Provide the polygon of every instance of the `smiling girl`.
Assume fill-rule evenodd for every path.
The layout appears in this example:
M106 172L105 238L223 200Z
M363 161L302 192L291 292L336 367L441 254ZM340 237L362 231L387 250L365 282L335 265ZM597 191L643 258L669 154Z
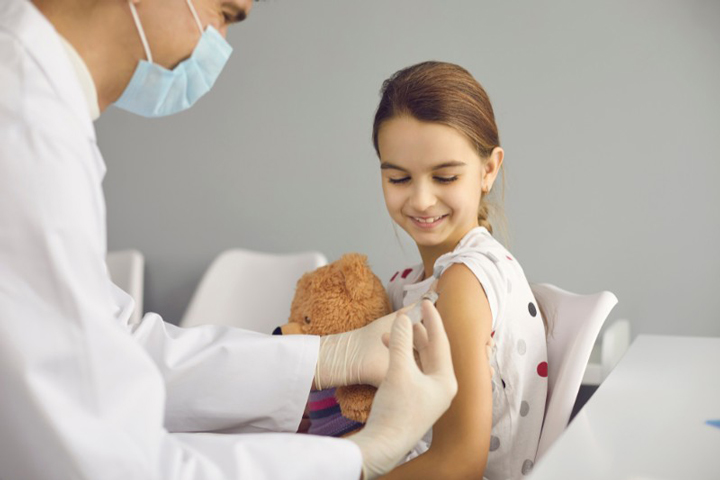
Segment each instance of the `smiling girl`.
M384 82L373 128L373 143L379 157L384 198L390 216L416 242L423 264L400 269L389 282L388 292L395 310L417 301L439 278L437 306L449 337L459 390L450 408L408 456L408 461L385 477L389 479L521 478L533 468L544 414L547 385L547 358L544 322L525 275L517 260L493 237L486 201L505 159L490 102L482 86L463 68L449 63L426 62L403 69ZM495 340L496 352L488 359L484 349L491 337Z

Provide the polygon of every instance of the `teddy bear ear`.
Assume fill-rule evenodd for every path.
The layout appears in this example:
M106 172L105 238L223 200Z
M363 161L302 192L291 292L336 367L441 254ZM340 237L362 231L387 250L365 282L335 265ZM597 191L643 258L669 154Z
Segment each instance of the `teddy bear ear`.
M342 256L337 262L338 269L343 272L346 288L350 298L357 301L370 297L373 293L373 283L377 280L369 266L365 255L357 253L350 253Z
M312 276L310 289L313 293L318 294L321 292L335 291L340 287L344 280L343 276L336 262L331 263L319 268L314 271Z

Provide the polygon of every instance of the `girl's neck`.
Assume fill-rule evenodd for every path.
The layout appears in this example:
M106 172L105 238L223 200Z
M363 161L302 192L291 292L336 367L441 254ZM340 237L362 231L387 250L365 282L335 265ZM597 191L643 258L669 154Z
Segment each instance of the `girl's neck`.
M445 245L439 246L441 245L430 247L418 246L419 252L421 256L424 271L423 280L433 276L434 267L435 263L439 257L453 250L457 244L456 242L454 245L450 246Z
M454 250L460 242L472 229L478 226L477 224L462 234L459 238L442 244L430 246L424 246L418 245L418 249L421 256L424 271L423 280L428 278L433 275L435 263L439 257Z

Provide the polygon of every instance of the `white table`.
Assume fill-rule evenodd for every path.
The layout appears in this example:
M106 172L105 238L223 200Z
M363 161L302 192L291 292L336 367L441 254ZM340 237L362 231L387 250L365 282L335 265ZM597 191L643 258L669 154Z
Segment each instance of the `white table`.
M720 479L720 428L707 425L705 421L720 419L720 338L639 335L626 354L561 436L535 467L530 480L581 479L585 480L632 479L636 480L663 479Z

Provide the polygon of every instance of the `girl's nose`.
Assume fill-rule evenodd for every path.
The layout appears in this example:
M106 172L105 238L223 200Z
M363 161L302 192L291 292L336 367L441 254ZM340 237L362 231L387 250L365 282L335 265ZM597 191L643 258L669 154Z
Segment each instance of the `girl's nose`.
M416 185L414 189L410 200L412 208L417 211L418 214L426 211L435 205L436 201L436 197L432 191L432 189L422 185Z

